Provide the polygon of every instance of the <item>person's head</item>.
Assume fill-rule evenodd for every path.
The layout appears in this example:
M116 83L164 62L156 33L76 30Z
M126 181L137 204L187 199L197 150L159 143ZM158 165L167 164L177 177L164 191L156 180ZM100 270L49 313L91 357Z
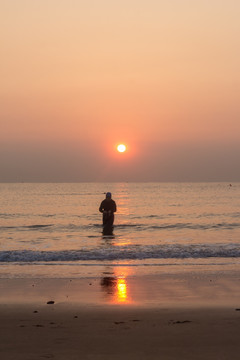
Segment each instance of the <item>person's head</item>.
M111 194L112 193L108 192L106 194L106 199L111 199Z

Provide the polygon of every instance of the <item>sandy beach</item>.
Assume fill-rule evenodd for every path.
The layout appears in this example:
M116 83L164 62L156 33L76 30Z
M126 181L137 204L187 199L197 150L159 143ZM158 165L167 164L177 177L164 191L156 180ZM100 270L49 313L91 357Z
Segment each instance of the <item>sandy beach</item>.
M122 281L119 284L109 277L90 279L0 279L1 298L0 307L1 320L0 324L1 334L0 356L2 360L74 359L146 359L238 359L240 348L239 338L240 328L240 294L239 287L240 277L236 271L224 274L205 272L190 274L133 277Z

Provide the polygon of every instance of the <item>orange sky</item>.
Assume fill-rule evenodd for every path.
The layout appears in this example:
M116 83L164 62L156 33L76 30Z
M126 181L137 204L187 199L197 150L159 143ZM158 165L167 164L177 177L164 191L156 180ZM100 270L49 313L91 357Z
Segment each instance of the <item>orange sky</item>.
M240 151L240 104L239 100L240 80L240 25L239 21L240 3L234 0L191 1L187 0L160 1L156 0L91 1L43 0L0 0L1 77L0 92L0 164L2 169L0 181L141 181L201 181L240 180L240 170L236 170ZM122 142L130 146L121 159L115 151L116 144Z

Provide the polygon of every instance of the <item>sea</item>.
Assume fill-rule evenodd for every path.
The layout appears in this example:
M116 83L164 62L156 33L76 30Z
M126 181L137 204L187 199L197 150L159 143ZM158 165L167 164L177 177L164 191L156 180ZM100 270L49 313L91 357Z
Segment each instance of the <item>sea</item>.
M92 278L101 272L107 274L116 268L120 273L126 271L132 276L148 273L152 274L185 271L197 269L218 269L225 270L232 269L240 264L240 183L136 183L0 183L0 278ZM110 192L117 205L113 234L107 236L102 234L102 215L99 211L99 206L106 192Z

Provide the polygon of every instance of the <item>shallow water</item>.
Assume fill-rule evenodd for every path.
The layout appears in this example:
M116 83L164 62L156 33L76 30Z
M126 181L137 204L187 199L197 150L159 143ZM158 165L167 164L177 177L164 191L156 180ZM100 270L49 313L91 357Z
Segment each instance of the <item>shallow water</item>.
M188 266L232 266L240 264L240 250L239 246L240 230L240 183L233 183L231 187L226 183L80 183L76 184L0 184L1 211L0 216L0 262L1 266L0 277L72 277L92 276L101 267L131 267L131 273L146 271L156 272L157 268L166 266L182 268ZM98 208L107 191L111 191L118 206L113 236L102 236L101 217Z

